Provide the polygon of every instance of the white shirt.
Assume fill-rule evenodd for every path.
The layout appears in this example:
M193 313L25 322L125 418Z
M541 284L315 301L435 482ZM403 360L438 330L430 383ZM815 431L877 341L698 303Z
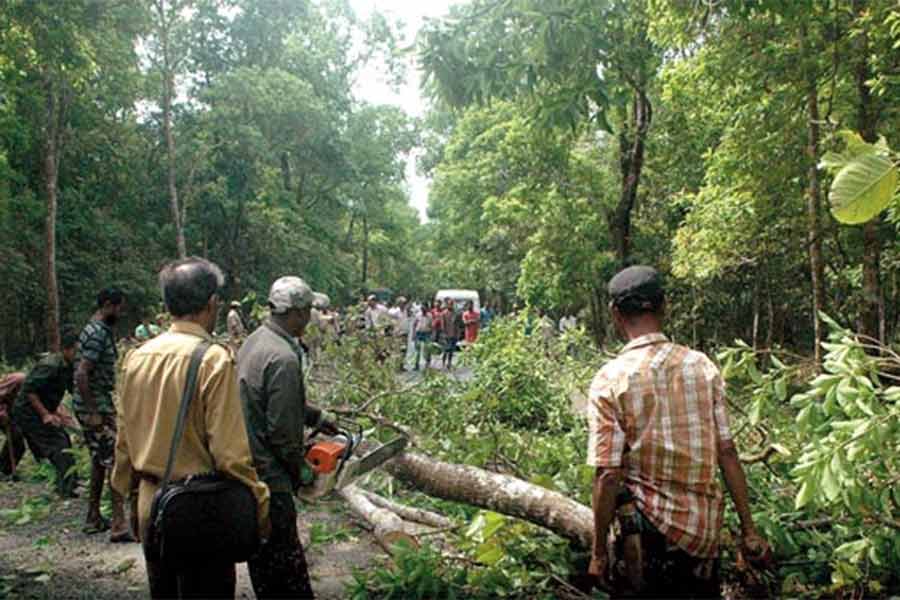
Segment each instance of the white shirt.
M372 329L372 328L381 330L391 325L391 318L386 307L381 304L377 304L373 307L371 306L366 309L365 314L365 322L367 328Z

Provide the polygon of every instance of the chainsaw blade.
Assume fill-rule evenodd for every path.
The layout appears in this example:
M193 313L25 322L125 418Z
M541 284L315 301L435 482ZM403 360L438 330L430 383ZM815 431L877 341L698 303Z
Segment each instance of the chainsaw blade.
M399 437L386 443L357 460L349 461L344 467L335 486L335 489L340 489L351 483L363 475L380 466L403 451L407 445L408 439L405 437Z

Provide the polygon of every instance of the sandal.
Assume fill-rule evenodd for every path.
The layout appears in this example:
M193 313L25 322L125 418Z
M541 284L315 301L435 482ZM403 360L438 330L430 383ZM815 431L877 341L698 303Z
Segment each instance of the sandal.
M82 529L82 533L90 535L106 531L110 529L110 523L108 520L101 517L100 520L87 522Z
M109 539L110 543L133 543L137 541L128 529L124 531L117 533L111 533Z

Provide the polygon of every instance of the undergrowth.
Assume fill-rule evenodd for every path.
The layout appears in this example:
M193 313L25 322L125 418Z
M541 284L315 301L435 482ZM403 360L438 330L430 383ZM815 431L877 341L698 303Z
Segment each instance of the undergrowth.
M780 568L764 577L735 568L738 523L730 499L726 500L726 523L722 538L723 576L732 597L746 594L813 598L833 596L883 596L900 591L900 498L897 491L900 474L897 452L899 388L890 385L900 373L900 357L886 350L879 358L866 353L866 342L833 324L823 375L816 375L809 361L782 351L756 352L743 343L721 350L717 357L727 382L732 429L745 464L756 525L772 544ZM510 474L590 504L591 469L585 466L586 432L582 410L591 376L607 359L579 332L547 343L527 334L523 319L498 319L463 356L463 363L475 369L470 382L432 372L413 385L396 376L396 365L378 362L362 337L327 350L328 382L316 391L325 401L349 411L362 407L372 436L393 437L397 428L410 431L419 450L441 460L472 465ZM516 519L432 498L378 476L369 479L369 487L408 503L443 512L466 526L450 536L453 553L430 546L399 554L391 564L371 573L358 573L354 597L478 598L483 597L564 597L572 591L565 584L585 568L586 554L551 533Z

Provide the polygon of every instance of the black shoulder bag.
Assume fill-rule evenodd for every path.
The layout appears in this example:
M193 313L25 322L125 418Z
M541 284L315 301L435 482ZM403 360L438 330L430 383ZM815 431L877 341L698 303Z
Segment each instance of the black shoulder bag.
M183 433L192 398L196 392L198 371L203 357L210 345L206 340L199 344L192 354L164 476L152 502L149 522L142 546L147 560L164 562L168 564L189 564L215 556L227 561L244 562L257 552L260 542L257 515L257 502L250 488L237 480L228 478L217 472L193 475L170 483L171 472Z

